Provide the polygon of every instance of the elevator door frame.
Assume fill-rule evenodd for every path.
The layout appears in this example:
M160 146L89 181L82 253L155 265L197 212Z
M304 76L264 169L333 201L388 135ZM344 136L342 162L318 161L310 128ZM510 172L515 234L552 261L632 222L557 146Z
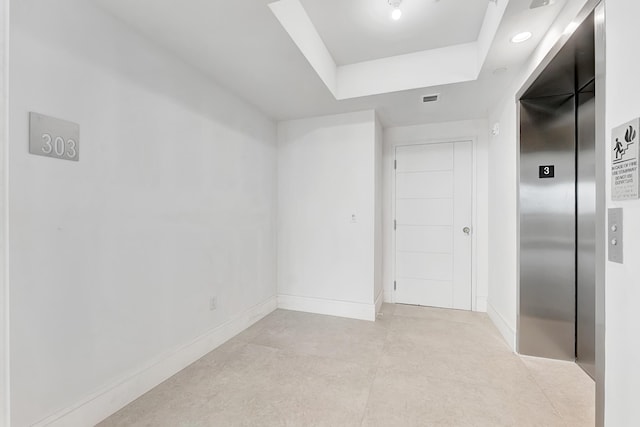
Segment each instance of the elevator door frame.
M589 0L573 21L579 27L594 11L595 19L595 71L596 93L596 244L596 376L596 427L604 427L605 377L605 279L606 257L606 193L605 184L607 167L606 162L605 84L606 80L605 51L605 0ZM528 89L542 73L572 36L573 32L564 32L522 86L515 97L516 107L516 146L520 148L520 100ZM517 189L516 199L517 207L516 219L517 223L516 244L517 249L516 276L517 283L516 292L516 301L520 301L520 187L517 179L516 185ZM516 149L516 176L520 177L520 150ZM520 306L516 304L517 315L516 320L520 315ZM516 333L516 347L519 338Z

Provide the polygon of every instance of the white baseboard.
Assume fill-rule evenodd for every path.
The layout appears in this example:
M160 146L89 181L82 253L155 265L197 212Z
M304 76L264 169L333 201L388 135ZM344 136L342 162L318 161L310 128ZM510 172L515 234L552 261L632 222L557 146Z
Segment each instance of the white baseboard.
M188 366L272 312L277 309L277 298L273 297L268 300L249 309L239 315L181 347L175 349L150 362L144 367L132 372L73 406L60 411L36 423L35 426L47 426L84 427L96 424L122 408L175 374Z
M289 310L327 315L371 321L375 321L376 315L376 308L375 304L358 303L335 300L333 300L286 295L278 295L278 308Z
M487 312L488 306L487 296L477 296L476 299L476 311L479 312Z
M382 289L378 294L375 300L375 313L376 315L381 312L383 303L384 301L384 292Z
M487 313L490 318L499 331L502 335L509 346L516 353L516 332L508 323L495 309L489 302L487 305Z

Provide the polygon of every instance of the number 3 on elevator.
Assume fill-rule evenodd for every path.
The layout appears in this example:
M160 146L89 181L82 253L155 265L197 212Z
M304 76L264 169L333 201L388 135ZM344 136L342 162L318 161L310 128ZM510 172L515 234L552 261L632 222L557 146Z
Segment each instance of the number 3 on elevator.
M555 175L555 166L553 165L545 165L543 166L539 166L539 178L553 178Z

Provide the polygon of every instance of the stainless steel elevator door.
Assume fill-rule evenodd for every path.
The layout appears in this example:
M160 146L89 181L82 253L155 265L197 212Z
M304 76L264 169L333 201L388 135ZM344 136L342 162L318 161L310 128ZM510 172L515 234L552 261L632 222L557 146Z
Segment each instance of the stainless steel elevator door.
M521 100L520 181L520 274L518 351L522 354L565 360L575 360L575 294L576 256L575 250L576 228L575 166L576 160L575 123L575 104L573 95L563 95ZM542 178L540 167L554 166L554 176Z
M596 258L595 254L596 236L596 192L595 141L595 83L592 83L578 93L577 128L577 244L577 269L576 358L581 367L591 376L595 378L595 272Z

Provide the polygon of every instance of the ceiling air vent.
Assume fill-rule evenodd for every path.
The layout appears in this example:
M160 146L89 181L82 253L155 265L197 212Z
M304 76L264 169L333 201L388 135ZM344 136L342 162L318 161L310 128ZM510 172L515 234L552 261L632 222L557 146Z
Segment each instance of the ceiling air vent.
M422 102L425 103L437 102L439 99L439 94L434 94L430 95L426 95L422 97Z

